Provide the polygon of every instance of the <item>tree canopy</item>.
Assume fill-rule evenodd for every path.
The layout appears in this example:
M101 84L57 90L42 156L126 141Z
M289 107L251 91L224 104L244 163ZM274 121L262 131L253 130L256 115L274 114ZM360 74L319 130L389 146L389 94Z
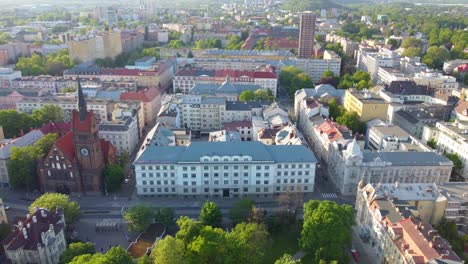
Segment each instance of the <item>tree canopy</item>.
M303 229L301 233L300 244L302 248L315 256L317 263L321 260L329 261L338 260L339 263L348 263L345 249L346 245L349 245L351 241L352 227L354 223L354 212L352 207L348 205L339 205L331 201L320 201L312 200L304 204L304 218Z
M64 120L64 112L62 108L58 106L54 105L44 105L42 108L34 110L31 116L35 120L37 124L44 124L50 122L50 121L55 122L63 122Z
M36 121L30 116L24 113L19 113L14 110L0 110L0 126L2 126L4 132L4 136L7 138L20 137L20 132L22 129L24 133L27 133L30 129L35 127Z
M256 91L248 90L242 92L239 96L239 101L272 101L275 99L271 90L269 89L263 90L265 89L257 89Z
M7 167L9 178L9 182L12 187L16 189L25 187L28 192L34 188L36 184L36 160L42 157L44 155L39 148L32 146L27 146L19 148L15 146L11 148L11 156L7 163Z
M235 225L236 224L245 221L249 218L253 207L255 206L255 202L253 200L246 198L242 199L237 202L230 208L229 213L229 217Z
M313 83L308 74L302 72L292 78L289 90L290 95L294 95L296 91L305 88L314 88L314 87Z
M110 164L105 167L103 174L104 174L104 180L105 186L108 192L113 192L119 189L121 189L120 188L125 177L124 175L124 171L120 165L114 164Z
M153 223L155 219L155 213L153 209L149 207L142 205L138 205L133 207L132 207L125 212L124 215L124 219L128 222L128 226L129 230L137 232L142 232L146 230L149 226L149 225Z
M86 254L93 254L96 252L93 244L89 242L85 243L80 242L76 242L68 245L68 248L64 251L60 257L60 263L62 264L66 264L72 261L75 257Z
M214 227L220 227L222 222L222 214L220 208L213 202L205 202L201 210L199 218L200 222L204 225L208 225Z
M80 207L78 203L70 200L68 196L64 194L56 193L45 193L34 201L29 208L29 212L32 214L35 210L35 208L46 208L54 212L60 206L63 210L64 214L66 223L70 224L76 222L80 215Z
M43 56L37 53L33 53L31 57L21 57L16 65L15 69L21 71L23 76L35 76L44 74L48 74L56 76L61 76L64 70L71 68L76 64L73 59L69 57L68 50L64 49L56 52L47 54L48 55Z
M86 254L80 255L74 258L69 264L95 264L99 263L112 264L134 264L133 259L126 250L118 246L117 247L113 247L108 251L104 254L100 253L90 254Z

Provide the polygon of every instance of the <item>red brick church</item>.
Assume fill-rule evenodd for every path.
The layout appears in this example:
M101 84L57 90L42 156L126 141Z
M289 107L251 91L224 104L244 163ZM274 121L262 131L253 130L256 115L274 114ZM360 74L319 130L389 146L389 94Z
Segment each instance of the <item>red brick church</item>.
M88 112L86 102L81 87L80 83L78 83L78 99L77 106L78 110L74 110L72 114L71 130L57 140L54 144L51 149L39 164L39 181L41 192L79 193L92 192L103 192L103 171L106 165L115 162L115 157L116 149L111 143L98 137L98 122L92 110Z

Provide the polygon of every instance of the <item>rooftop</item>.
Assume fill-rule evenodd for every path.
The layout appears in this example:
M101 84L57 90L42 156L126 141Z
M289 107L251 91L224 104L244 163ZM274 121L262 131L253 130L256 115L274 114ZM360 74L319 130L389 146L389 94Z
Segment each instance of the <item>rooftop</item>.
M250 156L252 161L273 162L310 162L314 163L318 161L311 150L301 145L289 145L285 146L269 145L264 145L263 143L254 141L241 141L239 142L193 142L186 147L179 146L173 147L165 147L149 145L134 163L137 164L146 164L183 163L199 163L202 156L207 156L209 157L216 156L222 157L227 156L237 156L241 157Z
M433 152L363 152L363 158L364 156L363 162L382 162L389 163L393 166L440 166L444 165L447 166L451 166L452 162L446 157Z

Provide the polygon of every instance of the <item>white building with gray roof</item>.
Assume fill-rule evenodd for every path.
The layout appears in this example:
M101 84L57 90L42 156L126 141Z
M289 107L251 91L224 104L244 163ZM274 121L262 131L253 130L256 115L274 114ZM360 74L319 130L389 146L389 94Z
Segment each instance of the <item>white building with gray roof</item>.
M246 141L239 142L193 142L187 146L158 146L150 143L134 162L135 169L137 194L145 196L154 195L169 195L219 197L269 196L290 190L294 191L313 192L315 178L316 158L311 150L301 145L289 145L285 146L265 145L260 142Z
M136 119L130 116L123 116L123 118L112 121L106 121L99 124L99 137L106 140L111 142L116 148L119 155L125 152L131 154L135 148L138 143L139 137L139 132L138 123Z

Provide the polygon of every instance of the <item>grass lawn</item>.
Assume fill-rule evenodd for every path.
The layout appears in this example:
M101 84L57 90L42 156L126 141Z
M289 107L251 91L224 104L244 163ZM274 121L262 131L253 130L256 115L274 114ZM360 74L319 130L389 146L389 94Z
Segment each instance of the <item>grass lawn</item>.
M272 240L270 247L267 251L267 255L264 262L266 264L272 264L283 255L287 253L287 254L294 255L299 249L298 240L300 236L300 233L302 229L302 223L297 223L290 226L284 227L281 231L273 233L272 232L270 236Z

